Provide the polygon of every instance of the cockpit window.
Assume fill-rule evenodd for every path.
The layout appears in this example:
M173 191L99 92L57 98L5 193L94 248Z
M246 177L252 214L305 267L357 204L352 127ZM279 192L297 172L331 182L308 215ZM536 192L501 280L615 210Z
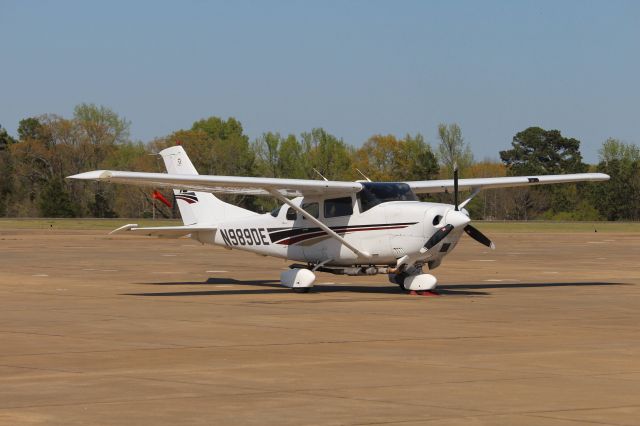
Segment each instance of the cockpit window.
M289 220L296 220L297 216L297 215L296 211L292 208L290 207L287 211L286 215L286 219Z
M279 206L275 208L270 212L271 216L276 217L277 217L281 209L281 206Z
M352 197L342 197L340 198L328 199L324 201L324 217L329 218L352 215L353 214Z
M315 218L319 218L319 203L315 202L311 202L313 203L306 203L302 204L302 209L309 213L309 214ZM307 219L304 217L303 215L303 219Z
M391 201L416 201L418 200L416 196L412 191L408 184L404 183L372 182L362 182L363 188L358 194L358 198L360 199L362 212L366 211L379 204Z

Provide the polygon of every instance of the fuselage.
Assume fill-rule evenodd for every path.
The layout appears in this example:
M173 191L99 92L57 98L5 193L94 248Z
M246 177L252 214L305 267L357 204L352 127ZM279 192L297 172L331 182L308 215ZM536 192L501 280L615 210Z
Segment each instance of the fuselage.
M328 266L395 265L397 260L405 255L418 253L428 239L439 229L443 218L454 206L440 203L422 202L415 200L396 200L373 203L358 194L339 198L297 198L292 201L351 243L369 254L367 258L361 257L287 205L281 206L270 213L219 223L215 234L206 242L232 249L239 249L263 255L278 257L313 264L323 263ZM436 253L431 252L421 261L428 262L432 268L438 265L443 257L454 248L461 235L461 231L451 233L442 243Z

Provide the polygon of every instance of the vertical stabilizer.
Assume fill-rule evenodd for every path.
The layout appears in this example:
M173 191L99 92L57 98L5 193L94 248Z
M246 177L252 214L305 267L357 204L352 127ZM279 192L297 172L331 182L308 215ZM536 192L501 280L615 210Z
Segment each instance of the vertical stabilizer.
M182 218L185 225L214 225L224 221L255 215L257 215L257 213L226 203L216 197L212 193L174 189L175 202L177 203ZM163 158L168 174L199 175L182 146L175 146L162 150L159 154Z

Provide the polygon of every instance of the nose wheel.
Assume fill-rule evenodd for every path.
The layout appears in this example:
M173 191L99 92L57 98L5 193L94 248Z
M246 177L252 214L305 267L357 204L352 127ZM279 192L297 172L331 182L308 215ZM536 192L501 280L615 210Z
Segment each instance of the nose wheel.
M402 274L398 274L395 279L401 290L406 291L407 291L404 282L407 277L407 275L403 273Z
M439 294L435 290L437 280L433 275L420 273L420 274L409 275L405 273L398 274L389 274L389 280L393 283L397 284L402 290L408 292L412 295L431 296L436 296Z

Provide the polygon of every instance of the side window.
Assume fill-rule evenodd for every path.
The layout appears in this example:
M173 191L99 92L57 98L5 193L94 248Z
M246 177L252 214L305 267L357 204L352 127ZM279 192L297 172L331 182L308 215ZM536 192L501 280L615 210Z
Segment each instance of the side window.
M297 214L295 210L293 208L289 207L286 214L286 219L289 220L296 220L297 216Z
M324 203L324 217L328 218L351 215L353 214L352 197L343 197L341 198L327 199Z
M318 218L319 216L319 203L315 202L311 203L306 203L302 205L302 209L311 214L314 218ZM307 219L304 216L303 217L303 219Z

